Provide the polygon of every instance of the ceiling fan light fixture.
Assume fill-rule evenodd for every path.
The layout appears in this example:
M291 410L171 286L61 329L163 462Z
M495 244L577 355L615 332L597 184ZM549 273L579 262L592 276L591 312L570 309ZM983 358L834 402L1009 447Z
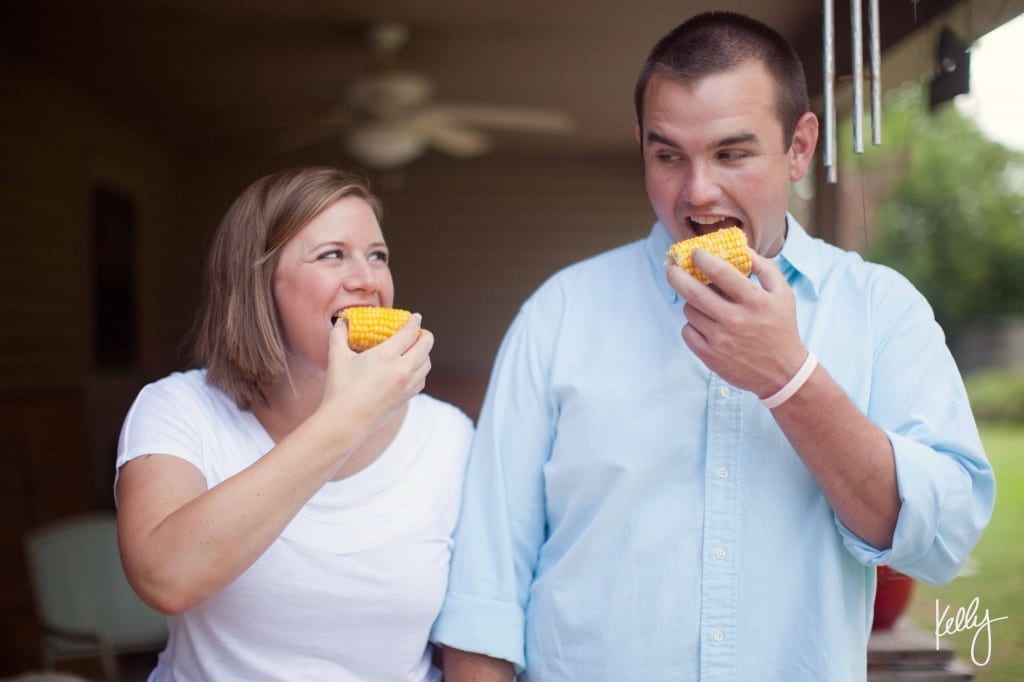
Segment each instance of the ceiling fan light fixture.
M433 94L433 85L430 79L420 74L404 71L386 71L357 81L351 85L348 94L351 104L355 109L378 116L386 117L415 108L428 100Z
M402 166L412 161L424 153L428 144L426 137L417 131L393 126L368 126L355 130L347 139L348 152L358 160L375 169L386 170Z

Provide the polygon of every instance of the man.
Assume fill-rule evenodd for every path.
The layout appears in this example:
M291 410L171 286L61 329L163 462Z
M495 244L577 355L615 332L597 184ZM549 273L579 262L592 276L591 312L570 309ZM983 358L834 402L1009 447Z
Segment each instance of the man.
M957 370L926 301L900 275L811 238L786 210L790 184L804 177L813 158L819 124L809 109L802 66L792 49L773 30L740 15L715 12L696 16L656 44L636 84L637 138L643 153L647 191L658 220L648 238L571 266L544 284L523 306L501 346L473 445L447 598L433 638L445 646L446 681L507 680L598 682L677 680L864 680L877 564L885 564L932 583L953 579L991 516L995 486ZM703 250L692 258L715 286L706 286L678 267L664 268L665 251L672 242L734 225L742 227L754 252L752 279Z

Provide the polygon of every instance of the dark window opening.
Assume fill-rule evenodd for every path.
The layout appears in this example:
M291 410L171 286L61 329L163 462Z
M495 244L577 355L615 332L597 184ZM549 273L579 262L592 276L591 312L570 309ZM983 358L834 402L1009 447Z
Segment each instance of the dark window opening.
M134 264L135 260L136 212L134 202L122 193L105 187L98 187L93 191L92 202L94 305L94 358L97 369L110 370L128 370L136 367L138 356L137 321L136 317Z

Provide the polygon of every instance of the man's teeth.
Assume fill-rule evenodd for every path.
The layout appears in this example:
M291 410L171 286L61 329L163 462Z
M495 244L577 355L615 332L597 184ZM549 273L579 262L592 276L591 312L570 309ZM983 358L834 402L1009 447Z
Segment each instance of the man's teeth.
M726 216L690 216L689 218L692 222L703 225L714 225L727 219Z

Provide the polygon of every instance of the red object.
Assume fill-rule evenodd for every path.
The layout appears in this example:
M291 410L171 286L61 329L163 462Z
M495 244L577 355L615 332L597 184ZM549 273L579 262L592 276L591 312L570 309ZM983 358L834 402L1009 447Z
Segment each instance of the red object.
M885 630L891 628L909 605L914 583L913 579L886 566L878 566L877 571L877 590L874 605L874 611L873 630Z

